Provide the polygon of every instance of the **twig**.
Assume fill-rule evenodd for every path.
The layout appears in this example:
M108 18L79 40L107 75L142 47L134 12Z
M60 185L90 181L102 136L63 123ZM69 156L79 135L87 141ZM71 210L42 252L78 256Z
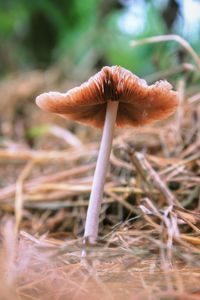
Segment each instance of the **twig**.
M54 125L49 127L49 132L54 135L65 140L70 146L77 147L81 147L83 145L82 143L73 133L66 129L63 129L62 127Z
M133 149L129 149L129 152L132 163L133 163L140 174L150 188L153 186L158 189L165 199L169 206L173 206L176 203L179 207L180 205L178 201L177 201L166 185L162 180L158 174L151 166L142 153L135 152Z
M24 150L18 151L7 149L0 149L0 160L4 160L7 159L15 161L22 161L31 160L31 159L41 163L46 163L53 160L58 161L56 160L66 161L70 162L74 160L77 160L86 156L90 155L90 157L96 156L97 152L96 145L92 144L92 145L83 146L78 149L67 149L67 151L44 151Z
M185 95L185 81L182 79L178 80L177 89L179 93L179 105L177 109L176 116L176 130L174 132L175 135L179 137L180 140L181 138L181 131L183 123L184 117L183 119L184 111L183 107ZM180 153L183 148L183 142L182 139L180 143L178 143L182 146L177 147L179 152ZM177 151L176 153L178 153Z
M45 176L41 176L34 179L30 180L25 183L24 184L23 188L24 192L31 192L34 188L35 187L44 183L50 183L60 181L65 179L66 180L70 178L77 177L84 174L91 170L95 168L95 162L91 164L81 166L77 166L69 169L68 170L59 172L54 174L50 174ZM13 184L1 189L0 190L0 200L3 200L14 196L16 188L16 184Z
M150 74L152 75L145 76L145 80L150 83L152 83L163 78L168 79L166 78L176 74L186 72L195 72L196 70L196 69L192 64L186 63L184 63L176 66L173 66L173 68L165 70L159 71L156 73Z
M172 35L167 35L155 36L142 39L137 41L138 40L131 41L131 46L134 47L148 43L155 43L169 41L175 41L179 43L191 56L196 64L199 70L200 70L200 59L198 55L190 45L187 41L178 35L176 35L170 34Z
M200 93L197 93L193 95L188 98L187 100L189 104L196 104L197 102L197 105L200 100Z
M170 166L163 170L158 174L163 175L176 169L177 167L185 165L200 158L200 153L196 153L192 155L186 159L179 162Z
M29 174L33 167L35 163L35 161L31 160L25 166L18 178L16 182L16 188L15 207L15 232L17 233L21 221L22 215L22 209L24 200L23 195L23 184L26 178Z
M120 204L126 208L131 212L134 213L138 213L136 209L133 207L135 206L133 206L124 200L119 196L118 196L114 193L111 191L107 191L106 194L107 194L116 201L120 203Z

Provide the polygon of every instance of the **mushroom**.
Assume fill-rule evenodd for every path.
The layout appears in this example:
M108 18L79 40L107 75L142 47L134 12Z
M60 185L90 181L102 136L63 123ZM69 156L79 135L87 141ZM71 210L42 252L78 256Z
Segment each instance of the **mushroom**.
M175 111L178 105L178 93L172 90L171 84L166 81L159 81L152 85L148 86L145 80L141 79L129 71L119 66L113 66L111 67L105 66L96 75L92 76L89 80L78 87L72 89L65 93L53 92L45 93L38 96L36 100L37 105L42 109L46 111L58 114L63 117L92 125L99 128L103 127L103 133L92 186L86 220L84 238L91 243L95 243L98 235L99 219L104 183L110 155L113 137L114 127L137 126L149 124L168 117Z

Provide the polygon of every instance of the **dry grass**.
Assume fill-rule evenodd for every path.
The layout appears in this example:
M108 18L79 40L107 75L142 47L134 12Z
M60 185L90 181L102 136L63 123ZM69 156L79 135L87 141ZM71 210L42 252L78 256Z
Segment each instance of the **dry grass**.
M141 237L141 231L128 223L111 232L109 237L103 240L96 246L86 248L88 255L87 260L81 259L81 254L83 247L81 240L61 241L44 237L37 239L25 232L21 232L17 241L14 237L12 222L7 220L3 225L4 236L0 254L1 266L0 270L1 276L1 299L42 299L119 299L127 299L198 299L199 293L200 266L197 248L185 243L175 243L173 250L173 257L169 262L166 255L168 250L164 244L158 241L156 230L145 229Z

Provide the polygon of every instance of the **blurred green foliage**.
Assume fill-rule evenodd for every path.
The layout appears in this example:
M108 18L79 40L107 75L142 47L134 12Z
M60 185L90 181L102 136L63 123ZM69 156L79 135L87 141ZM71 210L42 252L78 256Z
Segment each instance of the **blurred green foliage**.
M44 135L48 133L49 131L50 125L42 125L38 126L32 127L31 128L27 130L26 135L27 138L31 139L39 137Z
M66 59L66 63L70 63L72 68L80 64L87 68L87 63L92 67L99 68L103 65L108 64L108 65L119 64L141 75L147 75L154 71L164 69L177 63L183 58L178 55L179 46L175 43L151 44L140 47L134 49L129 46L132 39L139 39L145 37L169 33L181 33L181 26L174 26L174 24L180 17L178 1L172 0L155 1L151 0L147 1L135 1L139 9L139 13L132 14L132 21L136 17L135 23L141 24L141 28L128 32L123 27L122 22L131 11L130 5L133 1L101 0L73 0L69 1L63 0L56 1L50 0L18 0L14 1L10 0L0 0L0 74L3 75L11 71L33 68L46 68L56 62ZM196 40L193 46L200 50L199 40Z

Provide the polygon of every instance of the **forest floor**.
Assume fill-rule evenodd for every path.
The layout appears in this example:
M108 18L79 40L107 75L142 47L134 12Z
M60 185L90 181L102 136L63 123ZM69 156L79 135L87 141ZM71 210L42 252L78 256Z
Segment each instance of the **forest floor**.
M40 92L55 89L61 91L76 85L76 82L61 80L60 71L54 68L46 72L32 71L25 74L15 74L1 81L0 86L1 109L0 132L0 215L1 223L0 236L1 246L0 250L1 300L56 299L130 299L200 299L200 228L200 101L199 84L188 84L190 70L176 81L176 87L180 93L180 105L176 113L168 120L150 127L116 129L109 169L106 181L101 216L99 241L96 246L83 245L82 238L88 201L101 134L99 130L41 112L35 104L35 98ZM83 250L87 252L87 259L82 257ZM155 74L154 79L159 79L159 74Z

